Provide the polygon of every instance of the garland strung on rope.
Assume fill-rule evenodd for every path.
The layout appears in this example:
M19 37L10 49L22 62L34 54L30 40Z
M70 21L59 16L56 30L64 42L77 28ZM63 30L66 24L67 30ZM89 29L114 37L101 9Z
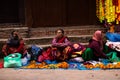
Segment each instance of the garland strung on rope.
M96 0L96 15L101 23L103 23L103 21L107 21L105 22L110 23L116 22L114 23L119 24L120 20L120 0Z

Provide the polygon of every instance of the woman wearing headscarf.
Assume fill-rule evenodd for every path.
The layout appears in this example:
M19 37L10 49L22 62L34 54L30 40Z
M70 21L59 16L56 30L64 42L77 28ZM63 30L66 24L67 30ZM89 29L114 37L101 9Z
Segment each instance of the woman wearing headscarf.
M92 37L93 38L89 40L89 44L87 49L86 47L86 49L82 55L83 59L87 61L88 60L98 60L100 58L107 58L106 54L104 53L105 49L103 42L102 33L100 30L99 30L95 31L95 32Z
M13 33L12 31L9 39L8 39L5 45L3 45L2 51L4 54L6 56L10 54L15 53L17 52L22 54L25 53L26 49L25 51L25 45L23 40L22 37L20 37L19 33L17 31L13 31Z

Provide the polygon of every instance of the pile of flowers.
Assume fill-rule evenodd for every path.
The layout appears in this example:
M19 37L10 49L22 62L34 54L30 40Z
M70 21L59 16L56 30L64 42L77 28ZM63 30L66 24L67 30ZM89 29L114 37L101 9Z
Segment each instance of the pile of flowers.
M66 62L62 62L55 64L47 64L46 62L38 63L34 62L36 61L31 61L29 64L29 65L22 67L24 68L33 69L37 68L35 69L51 69L64 68L65 69L69 67L69 64Z
M102 63L98 63L94 65L92 64L84 64L84 66L88 69L98 68L103 69L119 69L120 67L120 62L115 62L117 63L110 63L106 64L106 65Z
M101 23L104 21L106 21L108 23L116 22L116 24L119 24L120 20L120 0L96 0L96 15Z
M27 69L81 69L82 70L84 66L84 70L91 70L95 68L104 69L120 69L120 62L109 63L105 64L101 62L95 62L97 61L93 62L85 62L81 64L82 63L79 63L80 67L78 66L78 62L77 64L75 63L70 64L64 61L65 62L61 62L53 64L48 64L45 62L40 63L36 63L36 61L31 61L27 66L23 66L22 68ZM75 67L71 67L71 65L73 66Z

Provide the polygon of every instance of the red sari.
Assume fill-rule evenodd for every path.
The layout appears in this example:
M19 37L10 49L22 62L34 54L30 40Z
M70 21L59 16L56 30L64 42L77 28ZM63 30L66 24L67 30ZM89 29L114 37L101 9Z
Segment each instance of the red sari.
M26 52L25 45L24 46L24 42L25 41L21 40L19 41L19 45L15 46L11 46L7 44L4 45L2 49L2 51L4 54L6 56L10 54L16 53L17 52L23 54Z

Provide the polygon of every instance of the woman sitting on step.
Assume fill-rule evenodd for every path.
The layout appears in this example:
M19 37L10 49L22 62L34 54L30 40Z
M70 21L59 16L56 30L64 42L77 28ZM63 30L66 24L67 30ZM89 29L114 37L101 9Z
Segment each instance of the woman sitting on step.
M98 31L94 31L96 32L94 33L92 38L89 42L88 48L86 48L86 49L82 55L82 57L85 61L92 60L98 60L100 58L107 58L106 54L104 53L107 53L107 46L104 46L103 42L102 33L100 30L96 30Z
M23 54L26 52L26 51L23 39L22 39L17 31L12 31L14 32L11 32L10 38L8 40L5 45L3 45L2 51L4 54L6 56L13 53L18 53L16 52Z
M71 44L67 36L64 35L64 30L62 29L58 29L56 32L56 36L57 37L53 38L52 42L52 46L50 47L45 51L43 51L42 56L41 54L38 58L38 61L41 62L45 60L52 60L63 61L68 59L69 55L70 54L67 54L70 48L69 45Z

